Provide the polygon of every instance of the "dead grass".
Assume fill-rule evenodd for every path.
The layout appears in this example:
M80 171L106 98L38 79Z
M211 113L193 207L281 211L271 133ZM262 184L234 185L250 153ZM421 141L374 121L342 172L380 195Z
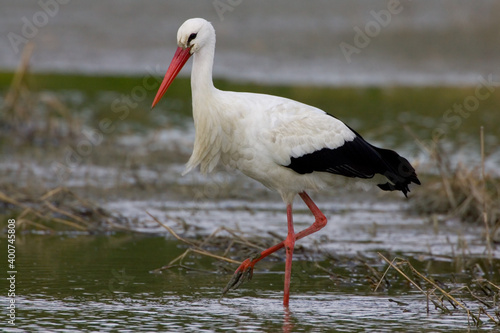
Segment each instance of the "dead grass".
M418 143L429 155L438 172L438 176L427 176L421 187L414 193L412 202L414 210L418 213L427 215L442 214L450 218L454 218L484 226L486 230L487 245L491 246L490 242L495 239L495 234L499 232L500 226L500 179L493 175L486 172L484 167L485 163L483 133L481 128L481 141L480 148L482 158L474 165L467 165L463 163L452 164L450 157L441 147L439 142L431 146L426 145L414 135Z
M375 289L376 292L389 270L394 269L403 277L427 299L427 305L426 312L430 313L430 303L433 304L436 310L440 310L443 314L452 314L457 311L464 311L467 315L470 326L480 327L483 323L481 316L483 315L497 326L500 326L500 313L498 303L498 298L500 295L500 287L492 282L482 278L473 279L471 282L476 285L476 291L467 285L463 285L449 290L445 287L443 283L439 283L418 271L408 260L400 258L395 258L391 261L379 253L379 256L389 265L380 279ZM404 273L404 269L409 270L410 274ZM482 295L477 292L477 289L481 291ZM462 300L467 297L467 301Z
M29 74L29 64L34 48L34 44L28 42L23 50L20 63L13 77L12 82L4 100L4 104L0 113L0 138L8 139L8 143L16 145L31 144L39 145L42 144L55 144L72 139L76 138L82 127L82 120L75 116L68 107L53 94L45 92L36 92L31 89L28 78Z
M189 256L192 253L215 259L227 263L240 265L242 263L228 257L229 253L239 257L249 256L252 254L259 253L271 245L267 242L263 243L248 239L239 231L224 227L218 228L208 236L201 240L189 240L180 236L170 227L162 222L154 216L148 213L151 218L170 233L174 238L189 246L184 253L172 260L166 265L151 271L157 273L176 267L180 267L191 271L193 267L182 264ZM215 254L211 251L206 250L205 248L213 249L216 252L221 252L221 255ZM181 221L183 225L185 222Z
M156 269L151 272L155 273L159 273L165 270L170 269L174 267L181 267L187 269L191 269L184 265L183 264L183 260L191 253L193 253L213 258L219 260L235 264L239 264L239 262L230 258L226 257L227 251L225 251L223 255L217 255L203 249L201 248L205 245L208 245L209 243L216 234L222 230L218 230L213 233L202 242L198 242L186 239L181 237L170 227L161 222L155 217L149 213L147 214L160 225L166 229L172 236L178 240L188 245L189 247L185 252L171 261L166 265ZM232 241L227 249L229 250L234 243ZM229 231L229 230L223 227L224 231ZM236 236L236 234L231 232L232 236ZM245 243L250 244L249 242L245 241Z
M30 191L24 191L16 190L8 193L4 187L0 192L0 207L3 206L3 210L18 211L16 219L18 230L37 230L52 233L60 231L72 231L87 232L91 233L123 230L130 231L131 229L130 221L120 215L112 214L95 204L87 200L83 199L67 188L59 187L39 195L35 195Z

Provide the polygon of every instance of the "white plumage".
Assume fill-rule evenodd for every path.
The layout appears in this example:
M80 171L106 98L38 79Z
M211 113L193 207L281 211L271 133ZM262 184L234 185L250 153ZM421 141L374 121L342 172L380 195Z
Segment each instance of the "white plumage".
M195 18L185 22L178 31L178 46L182 48L190 47L187 43L190 35L195 32L197 36L189 42L195 42L191 47L194 58L191 79L193 99L193 114L196 134L193 154L187 164L184 175L199 165L202 173L210 172L220 162L242 171L246 175L257 180L266 186L279 192L288 205L297 193L307 190L316 190L324 186L323 176L315 174L300 175L285 167L290 164L290 157L299 157L323 148L335 148L355 138L354 133L340 121L328 115L323 111L314 107L288 99L271 95L222 91L214 87L212 80L212 70L215 46L215 31L210 23L202 19Z
M412 182L419 184L415 171L408 161L393 151L372 146L354 131L339 120L319 109L290 99L262 94L221 91L213 86L212 71L215 49L215 32L211 24L204 19L196 18L187 20L179 29L177 36L178 48L153 103L153 107L157 104L177 74L190 56L194 55L191 79L194 124L196 133L193 152L186 166L184 174L199 166L202 173L211 172L219 162L237 169L246 175L279 192L287 206L288 235L285 241L261 253L259 257L246 260L238 269L225 291L238 286L251 275L255 263L280 248L285 247L287 251L284 304L288 307L288 299L293 248L295 241L320 229L326 224L326 219L304 191L322 189L335 174L351 177L370 178L379 173L388 179L388 183L377 185L384 190L401 190L405 195L409 190L408 185ZM298 193L317 219L313 225L300 233L294 234L292 218L292 201Z
M196 130L196 137L193 153L187 165L185 174L200 164L201 172L210 172L219 161L241 171L246 175L279 192L286 203L290 203L294 195L302 191L318 189L323 182L317 173L303 175L299 174L286 167L291 161L291 157L298 157L325 148L335 148L354 139L355 134L340 121L313 107L284 98L259 94L214 91L201 110L193 108Z

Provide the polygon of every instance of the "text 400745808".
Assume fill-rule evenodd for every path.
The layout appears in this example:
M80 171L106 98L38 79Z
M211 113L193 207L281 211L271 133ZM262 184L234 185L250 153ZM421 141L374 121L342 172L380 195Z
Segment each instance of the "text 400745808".
M15 219L8 219L8 232L7 241L8 239L7 254L8 267L7 274L8 275L7 279L9 282L8 297L9 299L7 321L9 325L15 325L16 311L15 297L16 285L16 275L17 273L15 264L16 256L15 240L16 234L16 223Z

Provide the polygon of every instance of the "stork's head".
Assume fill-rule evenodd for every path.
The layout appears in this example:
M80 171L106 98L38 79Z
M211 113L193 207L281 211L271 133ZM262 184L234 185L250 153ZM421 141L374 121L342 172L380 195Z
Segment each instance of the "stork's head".
M211 23L201 18L193 18L189 19L182 24L177 33L177 45L183 49L189 48L192 55L197 52L206 44L212 41L215 35L215 31Z
M165 93L170 85L187 61L192 54L194 54L204 47L204 45L211 43L215 43L215 31L211 23L201 18L192 18L184 22L179 29L177 35L177 43L178 47L176 51L165 76L162 82L152 105L152 109L156 105Z

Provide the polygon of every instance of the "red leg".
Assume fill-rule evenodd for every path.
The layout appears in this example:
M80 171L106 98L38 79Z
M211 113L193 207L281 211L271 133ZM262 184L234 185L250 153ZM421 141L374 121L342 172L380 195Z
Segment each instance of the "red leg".
M316 221L309 227L296 234L296 240L300 239L318 231L327 225L327 220L325 216L311 199L306 192L302 192L298 194L306 204L314 216Z
M224 295L231 289L236 289L244 282L251 279L253 274L253 268L257 262L284 247L286 242L292 243L289 241L290 235L290 225L292 223L292 212L291 205L287 205L287 217L289 226L287 238L286 240L263 251L258 255L254 257L246 259L236 270L232 278L223 290L222 295ZM309 227L296 234L294 238L297 240L316 232L326 226L327 220L323 213L319 209L305 191L298 194L306 204L314 216L316 221ZM291 271L291 254L290 256L290 273ZM287 254L287 264L288 262L288 252ZM285 284L286 282L286 273L285 275ZM292 234L293 232L293 224L292 226Z
M287 215L288 233L287 237L284 242L284 245L286 252L285 281L284 284L284 292L283 305L288 308L289 304L289 295L291 275L292 265L292 259L294 247L296 236L294 230L292 214L292 205L288 203L287 208Z

